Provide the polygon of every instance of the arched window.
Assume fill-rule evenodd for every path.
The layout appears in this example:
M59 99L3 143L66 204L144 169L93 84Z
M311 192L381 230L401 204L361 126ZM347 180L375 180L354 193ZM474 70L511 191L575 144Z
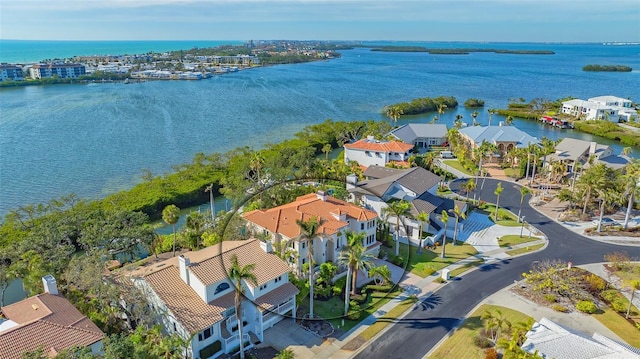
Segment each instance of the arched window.
M226 290L230 288L230 285L228 283L224 282L224 283L219 284L216 289L214 294L217 294Z

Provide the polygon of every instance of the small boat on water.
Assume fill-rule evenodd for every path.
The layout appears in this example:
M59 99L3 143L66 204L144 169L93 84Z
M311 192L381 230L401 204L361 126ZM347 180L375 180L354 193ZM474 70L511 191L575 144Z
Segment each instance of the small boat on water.
M539 119L542 123L550 125L559 128L564 129L573 128L573 126L569 121L550 116L544 115L546 116L543 116Z

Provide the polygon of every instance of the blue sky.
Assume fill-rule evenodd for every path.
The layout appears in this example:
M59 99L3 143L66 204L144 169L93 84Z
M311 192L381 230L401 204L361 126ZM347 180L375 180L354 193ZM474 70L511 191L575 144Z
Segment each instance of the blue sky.
M478 0L194 0L1 0L0 5L0 39L51 40L234 40L267 39L376 40L435 41L508 41L563 42L640 41L640 0L496 0L492 1Z

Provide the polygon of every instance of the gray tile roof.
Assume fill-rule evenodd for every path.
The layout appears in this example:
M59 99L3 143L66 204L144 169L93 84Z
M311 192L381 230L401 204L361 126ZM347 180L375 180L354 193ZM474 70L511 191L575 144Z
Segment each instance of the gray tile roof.
M531 143L539 143L538 139L524 132L513 126L471 126L460 129L459 132L471 138L475 143L479 144L485 141L492 143L503 142L515 142L517 148L526 148Z
M411 205L410 211L411 215L416 216L423 211L428 214L433 212L447 199L436 196L428 192L426 192L412 201L411 200L412 207Z
M383 197L387 191L391 188L395 182L406 188L414 192L419 196L426 192L431 188L441 181L440 177L420 167L414 167L409 169L386 171L379 168L375 169L376 175L387 175L383 177L358 182L355 188L349 191L353 192L372 194L379 197ZM371 165L367 170L372 167Z
M447 136L448 128L443 124L410 123L399 127L389 133L405 143L411 143L418 138L443 138Z
M612 340L606 339L596 333L592 338L586 334L570 328L561 325L543 317L526 335L527 339L521 347L526 351L531 352L538 351L547 358L584 359L637 359L640 352L638 349L623 345Z

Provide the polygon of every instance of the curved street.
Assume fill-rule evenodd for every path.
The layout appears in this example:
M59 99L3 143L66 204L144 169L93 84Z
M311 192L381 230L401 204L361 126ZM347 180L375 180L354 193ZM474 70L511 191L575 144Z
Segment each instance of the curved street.
M640 246L623 246L604 243L588 239L569 230L535 210L528 204L529 194L523 203L522 212L528 222L544 233L549 241L548 246L542 251L485 265L445 285L431 296L415 306L413 310L360 352L355 358L422 358L453 328L476 306L485 298L521 278L521 273L528 271L532 262L547 259L560 259L577 265L603 261L603 254L615 251L625 251L633 258L640 258ZM480 198L487 202L496 203L495 189L500 181L504 189L500 198L500 206L517 214L520 204L520 186L512 182L486 179ZM458 192L463 179L451 182L451 190Z

